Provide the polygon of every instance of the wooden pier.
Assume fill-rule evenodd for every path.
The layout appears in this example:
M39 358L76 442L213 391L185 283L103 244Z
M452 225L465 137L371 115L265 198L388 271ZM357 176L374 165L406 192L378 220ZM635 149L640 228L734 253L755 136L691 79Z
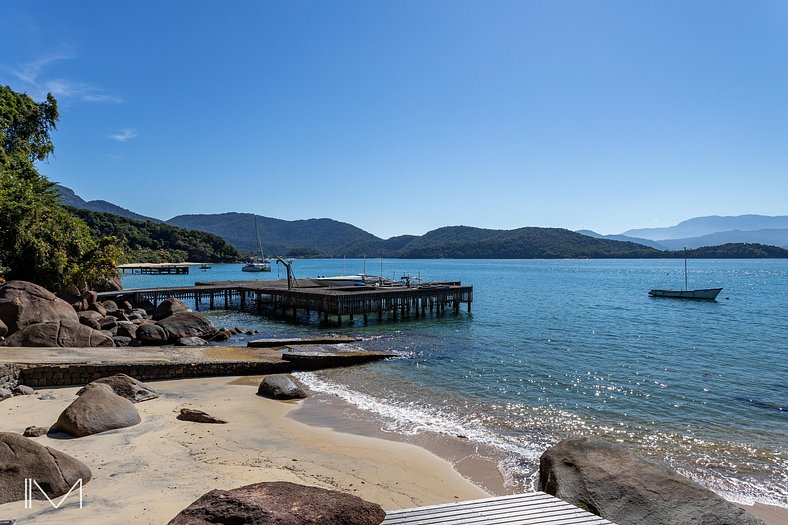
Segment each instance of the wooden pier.
M119 265L118 268L123 274L129 273L134 274L159 275L176 275L189 274L190 265L184 265L162 264L154 263L145 263L141 264L133 264Z
M260 313L268 312L279 313L296 321L303 314L308 320L313 312L324 324L334 318L340 326L344 317L353 322L357 315L367 322L370 315L376 315L378 320L382 320L387 316L394 320L406 317L420 318L430 314L442 314L447 311L459 313L461 305L465 304L470 314L473 297L473 286L464 286L459 282L442 282L424 283L410 287L402 286L385 287L363 286L340 288L305 284L288 290L287 280L262 280L254 281L199 282L195 286L136 289L99 293L100 299L126 300L131 299L136 305L145 300L151 301L155 305L169 297L193 302L195 310L208 309L232 309L251 310Z

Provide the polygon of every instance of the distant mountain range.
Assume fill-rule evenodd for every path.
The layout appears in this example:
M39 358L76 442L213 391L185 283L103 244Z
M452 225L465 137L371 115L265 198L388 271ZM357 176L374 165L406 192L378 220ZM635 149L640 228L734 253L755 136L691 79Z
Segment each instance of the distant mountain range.
M679 250L685 247L690 249L708 246L716 246L731 243L757 243L766 245L788 247L788 216L741 215L743 216L718 216L698 217L684 221L672 227L633 229L618 235L602 235L589 230L581 230L577 232L592 237L636 242L662 250Z
M528 227L511 230L496 230L461 226L443 227L420 236L406 235L382 239L350 224L326 218L290 221L244 213L180 215L163 222L168 225L215 234L237 248L249 254L257 254L259 250L255 227L256 223L264 253L268 255L285 255L299 257L350 257L455 258L654 258L682 256L669 249L701 247L690 245L689 239L675 238L669 243L633 233L648 230L631 230L621 235L605 236L586 230L574 232L565 229ZM787 250L740 243L749 241L731 241L721 236L714 249L695 250L688 255L694 257L788 257ZM130 211L106 201L85 201L63 186L58 186L63 202L73 207L111 213L136 220L162 222ZM773 232L765 232L762 236L771 240ZM788 244L786 236L779 245Z

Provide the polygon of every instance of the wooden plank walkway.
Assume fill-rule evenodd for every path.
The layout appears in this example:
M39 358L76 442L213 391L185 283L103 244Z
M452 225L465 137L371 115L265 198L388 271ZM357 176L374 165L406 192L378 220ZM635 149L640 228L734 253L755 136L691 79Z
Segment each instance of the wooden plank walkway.
M469 525L614 525L612 522L583 510L555 497L542 492L520 494L410 509L389 511L381 525L442 525L446 524Z
M264 310L276 312L296 320L299 311L306 314L315 313L326 324L332 315L340 326L344 316L352 322L355 315L362 316L365 322L370 314L376 314L381 321L386 313L394 319L413 315L417 318L436 312L440 315L450 309L459 314L460 304L466 304L470 314L473 297L473 286L464 286L459 282L422 283L415 286L380 287L364 286L342 288L322 287L309 283L289 290L286 279L251 281L199 282L192 286L134 289L98 293L100 300L112 299L119 300L131 299L137 305L143 300L150 300L155 305L169 296L184 300L193 300L196 311L202 309L203 301L207 300L209 309L220 308L229 309L235 307L246 310L248 304L261 314Z

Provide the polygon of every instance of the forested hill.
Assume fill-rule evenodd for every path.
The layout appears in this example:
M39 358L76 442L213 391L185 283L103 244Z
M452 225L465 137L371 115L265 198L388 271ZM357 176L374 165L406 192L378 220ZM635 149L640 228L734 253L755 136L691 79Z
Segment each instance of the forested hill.
M218 236L205 232L185 229L151 221L141 222L109 213L97 212L69 207L69 211L87 223L94 237L113 236L117 237L124 251L126 262L185 262L185 261L218 263L223 262L235 262L243 258L242 254L234 247Z
M313 256L335 256L350 255L344 247L354 243L374 243L382 240L367 232L349 224L330 219L313 219L289 221L243 213L225 213L209 215L181 215L166 221L166 224L209 232L220 236L239 249L249 253L259 252L255 225L255 221L264 253L270 255ZM354 255L363 255L362 251Z

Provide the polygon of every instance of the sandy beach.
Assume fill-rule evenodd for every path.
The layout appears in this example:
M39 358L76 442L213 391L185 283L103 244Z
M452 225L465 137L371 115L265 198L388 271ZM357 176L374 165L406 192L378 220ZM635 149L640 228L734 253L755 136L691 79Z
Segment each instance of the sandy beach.
M22 501L0 505L0 519L15 518L20 525L72 523L89 524L125 523L164 524L203 493L215 488L227 489L262 481L287 481L340 490L380 504L386 510L484 497L487 493L461 476L450 463L415 445L339 432L326 428L309 426L286 416L299 404L266 399L255 395L254 380L243 378L209 378L147 383L163 394L160 398L136 404L143 422L136 426L78 439L36 438L39 443L58 449L86 463L92 469L93 479L85 485L83 509L78 508L77 498L71 496L63 508L54 511L47 502L34 501L33 510L26 510ZM29 425L49 426L74 398L77 388L41 389L35 395L14 397L0 404L0 431L21 432ZM177 421L175 417L182 407L199 408L229 422L224 426ZM50 394L55 399L38 399L43 394Z
M410 443L385 439L369 425L342 418L341 409L310 399L299 402L272 401L255 395L258 378L232 378L190 379L147 383L162 393L161 398L137 404L143 422L136 426L78 439L57 435L39 437L36 441L74 456L90 466L94 479L84 486L84 507L80 509L74 495L57 511L44 502L35 500L32 510L26 510L22 501L0 505L0 519L15 518L19 524L98 524L117 523L164 524L198 497L214 488L227 489L262 481L288 481L344 491L380 504L385 510L458 501L508 493L493 463L481 455L468 453L461 440L450 440L426 446L442 456ZM35 395L14 397L0 404L0 431L21 432L29 425L49 426L74 398L77 388L41 389ZM177 421L177 413L184 407L201 409L229 422L224 426ZM788 524L788 509L759 505L745 508L771 525Z

